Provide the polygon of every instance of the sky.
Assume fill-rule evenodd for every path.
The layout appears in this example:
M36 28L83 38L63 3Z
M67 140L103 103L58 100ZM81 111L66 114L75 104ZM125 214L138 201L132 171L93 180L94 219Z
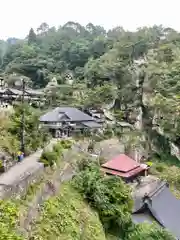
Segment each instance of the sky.
M96 25L102 25L106 30L116 26L122 26L127 30L134 30L139 27L145 26L159 25L161 24L166 27L171 27L180 31L180 13L179 15L180 4L180 0L106 0L41 0L1 0L0 27L0 39L6 39L9 37L15 37L22 38L26 37L31 27L35 29L43 22L47 22L51 26L57 26L62 25L69 21L79 22L80 24L85 25L90 22Z

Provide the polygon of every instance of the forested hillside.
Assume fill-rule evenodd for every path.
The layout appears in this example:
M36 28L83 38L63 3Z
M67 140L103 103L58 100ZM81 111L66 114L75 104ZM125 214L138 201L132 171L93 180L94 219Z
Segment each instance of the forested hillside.
M137 116L141 115L140 126L141 134L144 134L144 142L146 142L146 152L152 153L152 142L155 144L155 148L161 150L165 149L170 152L169 146L167 147L169 141L179 144L180 131L179 116L179 96L180 34L171 28L163 28L162 26L146 27L141 28L134 32L125 31L121 26L107 31L102 26L96 26L91 23L84 27L78 23L69 22L57 29L54 27L49 27L47 23L42 23L37 30L30 29L29 34L26 39L22 40L15 39L7 42L1 41L0 50L1 73L11 86L19 75L24 75L29 79L34 88L45 88L48 94L55 105L60 104L72 104L85 107L91 106L100 107L115 100L114 110L121 111L121 118L133 124L137 120ZM67 79L72 79L73 85L68 87L67 83ZM163 131L163 137L157 132L157 127ZM155 140L160 138L160 141L153 142ZM51 81L55 78L55 84Z
M13 86L18 79L23 76L27 84L36 89L43 89L49 98L49 107L60 105L72 105L87 108L91 107L108 109L108 113L112 114L117 121L125 121L136 127L131 132L125 142L125 148L134 148L142 151L142 156L153 161L157 158L171 161L172 157L171 145L175 144L178 148L180 144L180 122L179 118L180 108L180 33L170 28L163 28L162 26L146 27L141 28L134 32L126 31L121 26L107 31L102 27L91 24L83 26L78 23L69 22L59 28L49 27L47 23L42 23L38 29L27 29L28 34L26 38L22 40L14 38L0 42L0 72L8 86ZM112 233L112 224L118 226L118 234L121 229L122 239L131 239L135 240L148 239L173 239L163 231L139 225L133 229L131 224L126 228L128 222L124 222L131 212L131 208L123 203L130 199L129 194L115 192L119 181L102 179L98 173L94 175L87 169L77 177L79 188L75 187L89 204L97 211L104 229L108 228L107 236ZM166 165L165 172L162 166L154 169L156 174L163 173L161 177L166 179L179 190L179 168L176 168L178 175L170 177L169 165ZM42 218L42 226L38 226L37 232L42 239L47 221L45 212ZM28 130L33 134L33 138L37 139L36 128L32 128L30 120ZM116 124L110 131L121 139L123 134L118 134ZM7 129L13 136L18 134L12 126ZM34 148L35 142L29 140L30 150ZM54 216L47 207L47 212L53 220ZM57 205L59 199L54 199L53 204ZM111 210L107 208L107 202L112 206ZM16 114L12 122L17 122ZM39 145L44 141L40 138ZM51 234L50 230L48 234L50 240ZM104 232L100 239L104 239ZM77 230L76 237L80 236ZM31 120L31 115L27 118ZM170 165L174 164L173 160Z

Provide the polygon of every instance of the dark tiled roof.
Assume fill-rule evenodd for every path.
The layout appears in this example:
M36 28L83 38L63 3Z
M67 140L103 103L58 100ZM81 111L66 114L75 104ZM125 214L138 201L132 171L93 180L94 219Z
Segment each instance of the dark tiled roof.
M72 121L94 121L94 119L88 115L81 111L75 108L71 107L58 107L53 110L40 117L40 121L43 122L59 122L61 121L59 115L63 113L64 114Z
M151 198L151 204L148 204L148 206L151 212L156 214L153 216L156 218L159 223L169 230L173 234L180 239L180 200L176 199L176 197L171 193L169 188L168 188L165 184L163 188L161 188L161 191L155 193Z
M43 91L31 89L27 89L25 92L31 95L43 95L44 94Z
M94 121L85 121L87 122L82 122L82 124L88 127L93 128L101 128L101 125Z
M137 224L140 223L146 222L149 223L153 223L155 221L150 212L148 211L144 211L146 212L136 214L132 214L132 218L133 222Z
M161 182L161 183L158 188L157 188L152 192L147 195L143 202L144 202L144 207L141 206L141 209L144 209L144 212L141 211L133 214L132 216L136 223L137 222L137 218L141 218L141 215L144 219L147 218L146 214L149 210L149 215L150 215L155 219L157 223L166 228L178 239L180 239L180 229L179 225L180 221L180 200L176 199L176 198L171 192L168 186L165 182ZM140 217L138 217L138 214L140 214Z

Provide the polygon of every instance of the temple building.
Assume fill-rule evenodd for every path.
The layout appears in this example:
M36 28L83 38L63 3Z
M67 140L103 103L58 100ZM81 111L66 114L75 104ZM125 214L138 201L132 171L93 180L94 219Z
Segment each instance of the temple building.
M140 164L136 162L136 161L124 154L120 154L112 159L101 166L102 171L106 173L106 174L119 176L120 177L126 182L130 182L136 179L140 176L146 176L148 172L149 167L145 164Z

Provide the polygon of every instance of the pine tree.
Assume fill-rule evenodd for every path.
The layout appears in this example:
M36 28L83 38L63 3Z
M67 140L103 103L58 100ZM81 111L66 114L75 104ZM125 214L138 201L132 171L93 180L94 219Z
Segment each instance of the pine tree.
M29 32L28 39L28 43L29 45L36 42L36 35L32 27Z

